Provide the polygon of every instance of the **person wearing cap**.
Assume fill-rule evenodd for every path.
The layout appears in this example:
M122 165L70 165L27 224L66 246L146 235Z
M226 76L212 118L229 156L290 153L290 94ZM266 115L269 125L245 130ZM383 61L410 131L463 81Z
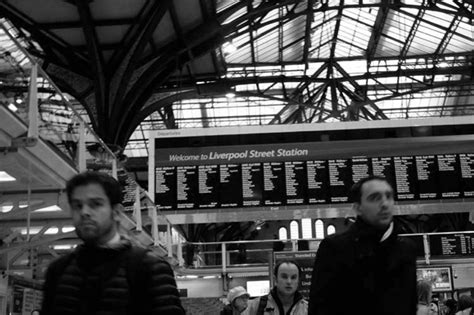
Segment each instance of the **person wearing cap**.
M228 293L227 298L229 304L224 307L220 314L223 315L235 315L243 313L247 309L249 297L249 295L246 290L246 289L241 286L233 287Z

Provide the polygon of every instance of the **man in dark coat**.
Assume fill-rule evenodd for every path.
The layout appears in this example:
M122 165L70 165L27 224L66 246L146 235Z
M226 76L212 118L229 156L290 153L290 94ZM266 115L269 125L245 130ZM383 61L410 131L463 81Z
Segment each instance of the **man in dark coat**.
M380 315L415 315L417 299L416 288L416 258L413 244L407 240L397 237L397 229L393 221L394 195L393 189L386 179L379 177L369 177L361 180L351 188L351 197L354 202L353 208L357 215L356 222L344 233L330 236L322 241L316 256L312 277L309 305L309 315L347 315L351 314Z
M88 315L98 314L105 315L154 314L180 315L185 313L181 304L172 269L168 263L148 250L134 246L131 242L118 233L118 223L119 213L122 209L122 192L119 183L113 178L103 173L87 172L75 176L67 183L66 190L76 232L84 243L78 246L75 251L54 261L48 269L44 289L44 296L41 315L61 314Z

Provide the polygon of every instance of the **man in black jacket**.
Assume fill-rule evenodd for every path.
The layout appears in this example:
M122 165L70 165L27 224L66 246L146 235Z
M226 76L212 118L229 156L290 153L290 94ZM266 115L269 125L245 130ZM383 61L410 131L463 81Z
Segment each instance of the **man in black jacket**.
M351 188L351 197L354 202L353 208L357 216L356 222L345 233L329 236L321 242L314 265L310 294L309 309L309 315L344 315L348 314L383 315L416 315L416 260L414 246L408 241L397 237L397 229L393 221L394 195L393 189L385 178L372 176L361 180Z
M76 232L84 243L78 246L75 251L54 261L49 267L46 275L44 299L41 314L46 315L61 314L90 315L95 314L112 315L145 314L176 315L185 314L181 304L172 269L168 263L148 250L134 246L131 242L118 233L118 223L119 213L122 209L122 193L120 185L115 179L103 173L87 172L75 176L67 183L66 191Z

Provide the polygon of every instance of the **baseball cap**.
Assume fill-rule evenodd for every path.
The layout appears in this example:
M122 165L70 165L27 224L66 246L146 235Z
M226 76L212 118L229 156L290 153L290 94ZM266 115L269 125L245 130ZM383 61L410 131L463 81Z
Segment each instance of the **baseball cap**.
M228 292L227 299L230 304L237 298L242 296L246 296L249 297L249 295L244 287L240 286L238 286L233 288Z

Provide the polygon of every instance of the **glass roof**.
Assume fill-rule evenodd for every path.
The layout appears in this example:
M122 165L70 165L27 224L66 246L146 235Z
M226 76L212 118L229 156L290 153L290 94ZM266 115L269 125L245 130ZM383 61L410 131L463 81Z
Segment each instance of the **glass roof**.
M208 128L225 126L331 122L335 121L416 118L474 114L474 86L472 78L474 47L472 16L473 8L472 2L411 0L395 2L347 0L343 1L331 0L310 2L304 1L287 1L271 4L267 1L249 1L244 4L237 0L218 0L213 13L221 26L223 39L210 50L211 56L200 56L172 75L172 81L166 83L166 88L159 89L147 103L147 116L130 136L124 153L130 157L147 156L147 139L149 130L172 128ZM8 44L0 34L1 49L0 68L3 82L7 81L10 54ZM194 77L191 69L206 69L200 62L215 59L216 72ZM45 107L44 115L59 115L61 104L51 102L49 111ZM69 99L88 123L87 113L77 100ZM25 47L33 45L38 54L43 50L33 41L22 40ZM19 40L30 35L21 28L18 32ZM221 86L220 92L201 93L200 90L213 91L213 86ZM154 106L161 100L169 99L172 94L173 102ZM13 56L21 63L22 56ZM2 25L12 28L6 20Z
M227 40L219 49L225 61L226 70L221 77L231 83L236 94L233 98L216 97L187 99L171 104L176 128L194 128L277 123L322 122L352 120L348 111L355 106L365 106L357 120L386 119L401 119L474 114L474 86L468 69L472 66L473 46L473 26L468 16L459 13L472 11L472 4L465 4L462 9L457 1L444 1L433 7L425 1L403 1L399 7L381 5L381 1L322 1L309 8L306 2L287 5L270 11L262 17L253 18L249 6L242 7L224 20L222 24L235 24L239 26L227 36ZM159 122L162 116L154 113L142 122L132 136L125 153L130 156L147 156L146 135L148 130L167 127ZM224 13L239 1L217 1L217 13ZM252 1L253 9L261 5L261 1Z

